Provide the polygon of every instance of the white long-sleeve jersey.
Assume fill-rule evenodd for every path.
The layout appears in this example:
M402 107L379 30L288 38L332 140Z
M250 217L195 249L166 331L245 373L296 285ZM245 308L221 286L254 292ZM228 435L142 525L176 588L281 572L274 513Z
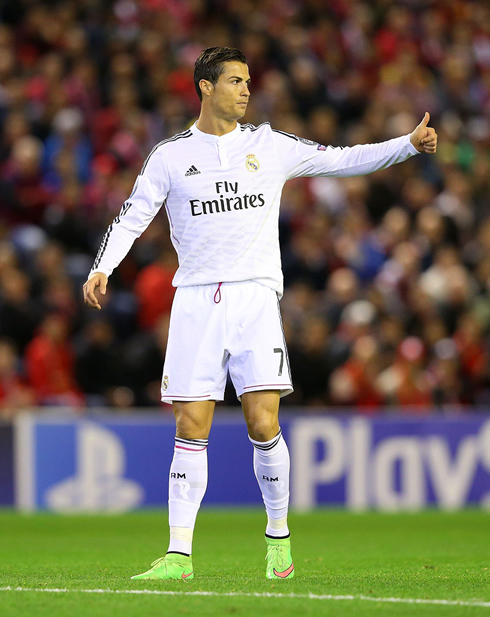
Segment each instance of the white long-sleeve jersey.
M288 179L305 176L353 176L367 174L406 160L417 152L407 135L381 143L343 147L324 146L272 128L266 123L256 127L250 124L238 125L235 130L222 136L203 133L194 124L190 129L156 145L146 160L130 195L104 236L91 272L102 272L109 276L127 254L135 239L141 235L164 204L168 215L172 243L177 252L179 266L172 283L175 287L252 280L270 287L282 295L283 288L278 227L280 200L283 186Z

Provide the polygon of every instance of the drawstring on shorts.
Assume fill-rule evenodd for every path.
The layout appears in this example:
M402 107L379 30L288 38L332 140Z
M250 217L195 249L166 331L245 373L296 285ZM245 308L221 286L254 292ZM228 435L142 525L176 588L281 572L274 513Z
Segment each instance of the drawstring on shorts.
M222 282L220 282L214 296L214 303L218 304L221 300L221 290Z

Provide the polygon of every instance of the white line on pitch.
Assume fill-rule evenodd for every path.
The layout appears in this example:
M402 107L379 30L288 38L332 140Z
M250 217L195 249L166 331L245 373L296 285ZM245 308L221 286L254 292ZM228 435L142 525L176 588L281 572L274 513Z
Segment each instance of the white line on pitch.
M305 599L339 601L352 601L357 600L384 603L393 603L435 605L454 606L481 607L490 608L490 602L435 599L402 598L392 597L383 598L360 595L351 595L309 594L257 592L231 592L197 591L180 591L144 590L78 589L60 589L9 587L0 588L0 591L35 592L60 593L118 594L152 595L175 596L205 596L228 597L251 597L276 598Z

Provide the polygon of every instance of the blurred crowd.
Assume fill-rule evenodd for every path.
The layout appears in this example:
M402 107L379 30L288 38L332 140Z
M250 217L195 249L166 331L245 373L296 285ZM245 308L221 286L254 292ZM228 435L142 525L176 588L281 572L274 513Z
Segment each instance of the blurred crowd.
M123 408L157 406L176 262L164 213L160 213L111 278L103 312L85 308L80 293L106 227L120 211L146 156L155 143L188 127L200 110L193 83L193 63L202 49L211 46L237 46L247 55L252 79L252 97L244 122L270 121L273 127L331 146L380 141L412 131L427 110L440 137L437 156L423 155L368 177L299 179L288 183L283 194L280 228L285 285L282 307L295 391L284 404L357 408L362 413L399 407L414 413L490 405L489 339L490 326L490 6L487 0L243 0L11 0L0 5L0 411L5 415L35 405L83 408L104 405ZM227 389L227 403L237 403L232 390Z

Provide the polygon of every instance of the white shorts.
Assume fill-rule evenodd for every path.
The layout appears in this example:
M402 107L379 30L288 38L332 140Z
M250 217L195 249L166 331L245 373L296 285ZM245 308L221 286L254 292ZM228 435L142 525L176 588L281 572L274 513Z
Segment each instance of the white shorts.
M267 390L280 390L283 397L293 391L289 365L277 294L274 290L253 281L185 287L178 288L174 298L170 320L169 335L162 381L162 402L177 401L223 400L228 370L239 399L244 392Z

